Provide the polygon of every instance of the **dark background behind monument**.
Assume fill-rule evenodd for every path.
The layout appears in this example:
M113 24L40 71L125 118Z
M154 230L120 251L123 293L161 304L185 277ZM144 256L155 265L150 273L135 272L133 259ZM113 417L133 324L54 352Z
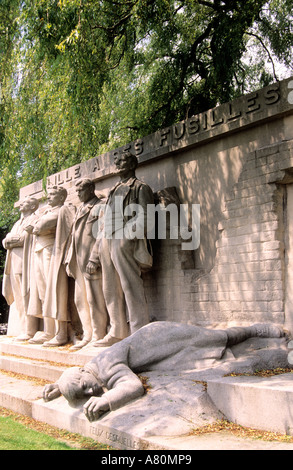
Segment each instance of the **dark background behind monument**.
M0 270L1 268L0 280L0 325L3 324L7 323L8 319L9 308L7 304L7 303L2 295L2 284L4 268L5 261L6 255L6 251L2 246L2 241L5 237L5 233L0 228ZM2 334L2 330L0 326L0 334ZM7 331L3 330L3 334Z

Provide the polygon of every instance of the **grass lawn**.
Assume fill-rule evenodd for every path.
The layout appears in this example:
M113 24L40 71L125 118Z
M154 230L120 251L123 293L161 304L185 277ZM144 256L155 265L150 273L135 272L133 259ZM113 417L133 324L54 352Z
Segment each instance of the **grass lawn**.
M30 418L0 407L0 450L75 450L115 450L110 447L99 443L92 439L63 430L58 429Z
M50 436L28 428L22 424L15 422L13 419L9 418L0 417L0 450L73 450L75 449L65 442L62 442Z

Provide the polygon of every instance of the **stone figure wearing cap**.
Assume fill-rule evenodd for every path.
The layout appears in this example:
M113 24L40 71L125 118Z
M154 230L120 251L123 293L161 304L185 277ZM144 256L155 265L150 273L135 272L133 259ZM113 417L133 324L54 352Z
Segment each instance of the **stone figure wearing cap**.
M127 151L115 156L114 161L120 180L110 192L107 201L105 211L103 237L98 241L103 280L103 291L110 319L110 328L106 336L101 340L96 342L94 346L109 346L133 333L149 322L149 315L142 277L142 268L138 254L144 254L150 267L152 263L152 257L146 245L147 219L147 204L153 204L153 192L147 184L137 178L135 173L138 163L137 157Z

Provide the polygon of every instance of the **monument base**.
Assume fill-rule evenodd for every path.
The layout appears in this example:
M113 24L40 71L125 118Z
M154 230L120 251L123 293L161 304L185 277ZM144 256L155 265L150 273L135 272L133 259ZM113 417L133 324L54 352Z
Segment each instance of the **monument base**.
M118 449L129 450L148 450L237 449L253 449L256 444L246 439L238 440L234 437L211 435L198 436L193 434L193 429L214 423L223 418L247 427L293 435L293 419L290 404L293 397L293 375L287 374L266 378L244 376L234 377L224 377L232 372L245 373L253 372L254 368L287 367L287 351L285 339L274 339L254 338L243 343L240 349L230 350L225 358L213 367L194 370L168 371L155 371L145 372L141 378L146 387L146 392L144 396L115 411L107 413L97 421L91 423L84 416L81 403L75 408L70 407L65 399L61 397L46 404L42 398L44 383L55 382L67 367L78 365L82 366L103 350L89 346L78 352L69 352L68 347L50 348L24 343L16 343L11 337L3 336L0 340L0 406L28 416L47 424L92 438L99 442ZM260 442L258 448L293 449L293 443L270 443Z

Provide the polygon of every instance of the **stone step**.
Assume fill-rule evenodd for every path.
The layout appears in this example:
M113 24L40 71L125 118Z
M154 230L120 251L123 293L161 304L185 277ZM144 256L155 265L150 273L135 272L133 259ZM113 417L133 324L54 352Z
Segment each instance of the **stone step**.
M131 450L152 449L187 450L198 449L255 449L255 443L223 434L204 436L192 436L192 428L216 421L220 416L244 426L289 434L293 434L293 374L285 374L266 379L245 376L237 377L212 377L207 373L206 379L200 371L173 372L153 371L145 374L150 388L149 393L121 408L106 414L96 422L90 423L83 414L82 403L75 408L71 408L63 396L46 404L42 398L44 382L40 383L39 379L43 379L48 383L56 381L65 368L72 366L82 366L101 351L101 348L90 347L78 352L69 352L67 348L43 348L42 346L17 343L10 338L0 338L0 406L31 417L47 424L92 438L99 442L120 449ZM293 449L293 444L259 442L257 449Z
M2 336L0 339L0 354L28 358L67 365L68 366L82 366L92 359L95 356L105 348L96 348L92 346L87 346L81 350L72 352L67 346L55 348L46 348L41 345L32 345L27 342L18 342L13 340L13 338Z
M21 374L28 377L32 377L45 380L49 383L54 382L58 379L66 367L56 364L50 364L49 362L40 360L33 360L33 359L7 355L0 355L0 370L1 370L18 374Z
M46 348L41 345L32 345L27 342L19 343L8 337L2 337L0 340L0 370L12 372L19 374L23 374L30 377L34 377L52 382L56 381L67 367L77 366L81 367L99 353L99 349L89 346L82 351L70 352L68 347Z
M8 409L20 414L27 416L32 417L32 405L34 401L39 399L42 397L43 385L39 385L31 381L23 379L19 379L7 374L0 372L0 406Z
M105 425L102 420L90 424L82 412L82 408L70 408L66 401L61 397L49 403L45 403L42 398L43 387L32 381L16 378L0 372L0 406L52 426L91 438L100 443L122 450L155 450L177 451L176 455L180 455L179 451L210 450L293 450L293 443L269 442L241 437L237 437L225 432L196 435L189 434L170 436L166 435L148 436L140 437L136 426L128 426L126 418L126 426L121 426L121 420L115 425L116 415L112 422L106 421ZM141 414L141 407L137 409ZM182 456L187 455L186 451ZM117 414L117 411L112 413Z
M257 376L236 376L224 377L212 380L207 383L207 391L216 406L226 417L229 420L240 425L284 434L293 435L293 372L265 378Z

